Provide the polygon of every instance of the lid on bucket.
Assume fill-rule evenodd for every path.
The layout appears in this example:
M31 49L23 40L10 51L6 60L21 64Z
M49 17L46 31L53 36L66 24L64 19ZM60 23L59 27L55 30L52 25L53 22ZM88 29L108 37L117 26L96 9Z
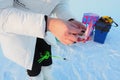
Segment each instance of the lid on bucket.
M95 24L95 29L100 30L102 31L100 32L109 32L109 31L111 27L113 22L114 23L116 28L118 25L111 17L107 16L103 16L101 17L100 18Z
M112 25L112 23L114 23L116 28L117 26L118 28L118 25L111 17L107 16L102 16L99 20L103 21L104 22Z

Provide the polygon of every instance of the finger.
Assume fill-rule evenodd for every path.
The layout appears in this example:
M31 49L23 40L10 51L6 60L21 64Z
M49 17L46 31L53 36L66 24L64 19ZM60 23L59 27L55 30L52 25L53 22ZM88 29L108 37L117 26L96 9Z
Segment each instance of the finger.
M65 35L61 38L58 40L62 43L65 44L72 44L76 42L77 42L77 38L72 35L70 37L70 33L69 35L67 34Z
M68 34L71 35L75 35L73 36L77 35L81 34L81 33L80 29L79 31L73 30L71 31L69 31Z
M58 40L63 44L68 45L69 44L73 44L74 42L70 40L66 39L61 39L63 40Z
M76 22L75 23L72 21L70 22L71 26L75 26L74 27L79 29L79 28Z
M70 30L67 32L65 32L69 35L66 36L71 36L71 35L75 36L79 36L77 35L82 36L85 34L85 30L80 29L79 28L77 33L76 30L71 30L70 32Z
M86 26L84 24L75 20L72 21L70 21L78 26Z
M71 25L69 29L68 28L68 32L67 30L66 33L76 35L81 33L81 30L75 27L75 25L73 26Z
M78 38L78 35L72 34L68 34L67 39L73 42L76 42Z
M86 30L86 28L85 24L82 23L75 20L71 21L71 23L72 23L78 26L78 27L83 29Z
M67 45L72 44L75 42L68 39L65 39L63 43Z
M84 24L77 21L71 21L71 24L74 26L78 25L77 26L78 29L79 27L80 33L78 34L83 35L85 33L86 29L85 25L82 25Z
M69 40L73 42L76 42L77 41L77 37L76 36L78 35L71 35L68 37L68 41Z

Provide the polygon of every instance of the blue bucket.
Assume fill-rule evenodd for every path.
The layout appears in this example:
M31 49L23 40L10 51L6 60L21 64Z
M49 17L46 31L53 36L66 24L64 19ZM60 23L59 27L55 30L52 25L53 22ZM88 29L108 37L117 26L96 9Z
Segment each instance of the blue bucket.
M108 33L109 32L101 32L101 30L95 30L94 41L99 43L104 44L106 37Z
M95 29L94 41L99 43L104 44L105 41L108 33L111 28L111 25L110 24L106 24L103 22L98 21L96 24Z

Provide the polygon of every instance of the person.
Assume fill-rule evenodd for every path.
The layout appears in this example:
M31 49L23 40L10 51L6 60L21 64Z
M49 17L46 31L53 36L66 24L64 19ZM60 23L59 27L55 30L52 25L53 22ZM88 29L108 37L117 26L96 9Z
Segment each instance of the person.
M0 0L0 41L1 47L5 56L9 59L22 66L26 69L27 69L27 73L30 77L33 80L52 80L54 79L50 79L51 74L48 72L50 72L50 68L52 64L52 58L50 57L47 59L46 59L39 63L38 60L44 56L46 51L48 51L50 54L51 57L51 45L53 45L46 40L47 32L51 32L60 42L66 45L76 43L79 36L86 28L85 27L81 22L77 21L71 13L68 8L67 0Z

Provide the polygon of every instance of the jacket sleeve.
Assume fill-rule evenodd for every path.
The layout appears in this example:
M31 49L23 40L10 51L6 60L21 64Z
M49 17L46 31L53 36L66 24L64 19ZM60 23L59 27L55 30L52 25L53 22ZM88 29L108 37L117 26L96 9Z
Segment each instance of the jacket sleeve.
M53 15L59 18L63 19L68 20L72 18L74 18L74 17L71 13L70 8L69 10L69 5L68 1L70 0L61 0L61 1L55 8L52 13L53 13Z
M31 36L35 37L44 38L45 32L45 25L44 14L41 14L28 11L24 11L13 7L13 0L0 0L0 32L12 33L13 35L13 33L16 34Z

